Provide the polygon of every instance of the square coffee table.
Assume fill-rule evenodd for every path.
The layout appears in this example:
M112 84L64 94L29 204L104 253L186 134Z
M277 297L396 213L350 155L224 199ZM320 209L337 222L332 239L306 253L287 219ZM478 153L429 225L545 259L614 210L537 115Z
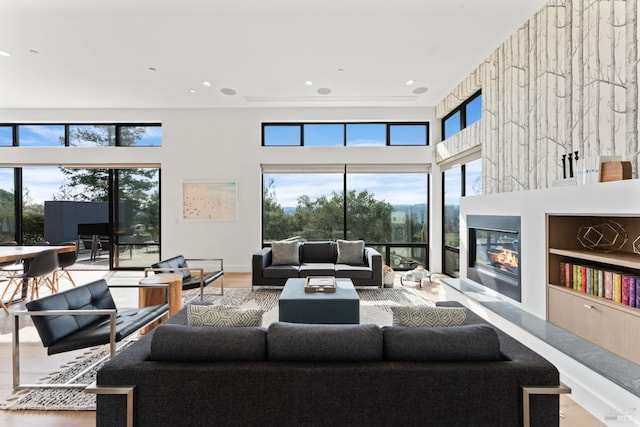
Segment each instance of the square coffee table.
M359 324L360 320L359 311L360 303L358 295L350 279L336 279L336 293L329 293L317 292L309 293L304 290L306 278L291 278L286 281L284 288L279 299L279 321L295 323L338 324Z

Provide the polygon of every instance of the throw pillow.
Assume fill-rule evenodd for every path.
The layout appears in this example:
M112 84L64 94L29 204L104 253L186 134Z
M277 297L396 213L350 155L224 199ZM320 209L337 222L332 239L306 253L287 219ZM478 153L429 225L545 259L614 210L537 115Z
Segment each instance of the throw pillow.
M262 321L264 310L256 309L241 309L236 307L224 306L212 306L189 304L187 306L187 321L189 326L203 326L226 327L257 327L262 326Z
M299 241L279 241L272 243L272 265L300 265L299 258Z
M365 244L363 240L351 241L341 240L337 240L337 248L338 254L337 259L337 263L341 264L358 265L362 265L364 262L364 250Z
M393 318L393 326L422 327L437 327L460 326L465 324L467 311L466 307L442 307L420 306L399 306L395 307L391 307Z

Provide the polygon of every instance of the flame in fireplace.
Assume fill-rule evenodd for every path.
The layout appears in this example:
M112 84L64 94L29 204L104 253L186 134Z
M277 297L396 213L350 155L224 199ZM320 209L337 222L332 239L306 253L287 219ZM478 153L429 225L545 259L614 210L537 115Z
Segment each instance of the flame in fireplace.
M499 264L516 268L518 267L518 255L513 251L508 249L504 249L500 252L496 253L492 253L491 256L492 261Z

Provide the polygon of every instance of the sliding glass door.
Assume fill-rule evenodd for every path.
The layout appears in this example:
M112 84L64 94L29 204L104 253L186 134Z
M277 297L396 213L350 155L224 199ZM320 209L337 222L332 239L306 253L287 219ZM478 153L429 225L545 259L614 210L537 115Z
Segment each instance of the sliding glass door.
M117 269L133 269L148 266L159 261L160 235L159 170L155 168L138 168L136 169L118 169L113 171L114 180L113 227L112 233L113 249L113 267Z
M54 244L73 241L78 244L79 260L85 268L108 269L142 269L159 260L160 230L160 185L158 168L129 168L125 169L81 168L58 166L33 166L20 168L0 168L0 241L15 240L25 245L47 242Z

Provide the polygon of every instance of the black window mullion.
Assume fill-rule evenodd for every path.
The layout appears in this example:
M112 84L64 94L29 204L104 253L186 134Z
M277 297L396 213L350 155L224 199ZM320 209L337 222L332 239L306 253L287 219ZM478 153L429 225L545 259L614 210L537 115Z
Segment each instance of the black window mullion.
M19 245L23 245L23 221L22 217L23 211L23 193L22 188L23 184L22 175L22 168L14 168L14 197L15 233L15 237Z
M346 166L345 164L345 169L343 175L343 239L347 240L347 229L348 225L347 224L347 177Z

